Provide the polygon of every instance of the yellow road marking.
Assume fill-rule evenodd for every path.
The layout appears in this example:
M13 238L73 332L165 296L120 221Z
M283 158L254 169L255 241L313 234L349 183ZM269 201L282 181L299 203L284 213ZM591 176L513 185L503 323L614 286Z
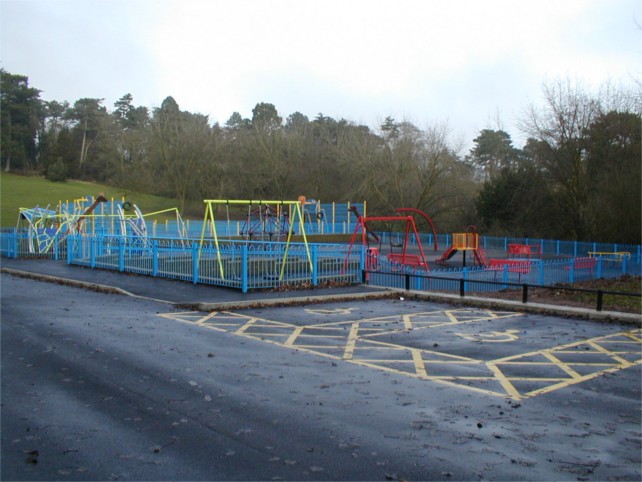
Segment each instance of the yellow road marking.
M521 396L515 387L508 379L500 369L492 362L489 362L485 364L493 373L496 379L498 379L501 385L510 397L516 400L520 400Z
M421 351L416 349L412 349L411 351L414 364L417 375L422 378L427 378L428 376L421 353Z
M589 347L590 346L599 352L607 355L620 363L620 364L625 365L630 362L620 357L614 352L612 352L603 347L596 343L592 342L589 343Z
M359 329L359 323L355 322L352 325L348 338L343 356L343 360L348 360L352 359L355 347L357 340L357 336Z
M377 369L495 396L510 397L516 400L537 396L609 373L642 364L641 338L642 330L622 332L515 355L485 362L481 360L373 340L378 335L409 331L418 328L431 328L515 316L520 314L483 311L479 312L463 309L385 317L300 326L229 312L181 312L158 314L162 317L219 331L223 331L281 346L292 347L313 354ZM485 337L504 337L503 341L513 341L518 329L479 335L458 335ZM543 370L542 376L519 376L519 370L528 367L538 367ZM478 375L457 375L459 366L477 366ZM594 357L598 355L606 357L612 362L590 360L582 361L582 357ZM554 367L568 376L551 376L546 367ZM315 340L336 342L332 344L297 343ZM485 385L497 383L497 390L475 385ZM584 374L577 372L579 368L589 369L590 373ZM376 359L367 355L381 354ZM532 384L545 385L535 389ZM402 367L412 368L408 370L398 369ZM572 357L572 361L562 359ZM451 374L449 367L455 370ZM458 319L457 314L464 318Z
M582 376L570 367L570 366L563 362L558 358L554 356L551 352L547 351L542 351L542 355L551 361L555 365L557 366L566 373L573 379L578 379Z

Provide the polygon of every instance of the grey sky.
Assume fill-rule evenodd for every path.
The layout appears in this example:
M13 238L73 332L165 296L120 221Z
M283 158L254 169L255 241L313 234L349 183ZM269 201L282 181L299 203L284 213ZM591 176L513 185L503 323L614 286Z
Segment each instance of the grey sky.
M28 75L31 86L42 90L42 99L74 102L82 97L103 98L107 108L126 93L134 95L134 104L157 108L168 95L174 97L182 109L209 115L212 122L224 123L235 110L250 118L252 109L259 101L273 103L283 118L298 110L312 119L319 113L377 127L386 116L409 120L421 128L429 124L448 122L454 134L468 145L481 129L497 126L497 118L514 139L519 139L514 122L528 103L538 103L543 82L563 78L578 80L593 88L607 81L631 85L642 76L642 2L636 0L147 0L0 0L0 66L14 74Z

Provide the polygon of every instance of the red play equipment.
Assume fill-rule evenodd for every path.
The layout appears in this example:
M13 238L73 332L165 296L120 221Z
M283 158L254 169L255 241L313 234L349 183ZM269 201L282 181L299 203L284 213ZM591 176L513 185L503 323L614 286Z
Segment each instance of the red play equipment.
M355 207L349 208L357 216L357 222L350 241L350 247L344 265L346 266L353 247L359 234L361 234L361 242L367 251L366 269L371 269L376 268L378 262L379 252L379 248L372 248L369 246L368 235L370 235L380 243L380 238L372 231L368 228L368 222L386 222L401 221L405 222L405 228L404 239L401 252L397 253L391 252L387 254L388 261L404 265L429 269L421 243L419 234L416 227L413 216L382 216L364 217L360 215ZM408 242L411 234L413 234L420 254L415 254L408 252Z
M476 226L468 226L466 233L453 233L453 241L451 245L436 262L442 264L453 257L459 250L463 251L464 257L464 266L465 264L465 255L466 251L473 251L475 260L480 266L486 266L488 263L484 251L479 245L479 237Z
M415 208L396 208L396 212L401 214L405 212L411 212L419 215L427 221L431 228L433 234L434 246L434 250L437 251L438 249L438 244L437 235L434 224L429 216L425 213Z

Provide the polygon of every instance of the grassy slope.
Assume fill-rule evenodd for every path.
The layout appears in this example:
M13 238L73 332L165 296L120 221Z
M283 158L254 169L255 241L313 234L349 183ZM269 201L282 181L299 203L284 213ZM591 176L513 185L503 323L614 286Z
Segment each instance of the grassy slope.
M2 172L0 176L0 227L15 227L17 222L19 208L32 208L38 206L45 208L49 205L51 209L55 209L59 201L71 201L90 195L95 197L102 192L107 198L119 201L124 197L128 201L139 206L143 214L176 207L177 203L172 199L144 194L133 193L116 188L83 181L68 181L64 183L57 183L51 182L41 177L28 177ZM172 218L173 214L166 217Z

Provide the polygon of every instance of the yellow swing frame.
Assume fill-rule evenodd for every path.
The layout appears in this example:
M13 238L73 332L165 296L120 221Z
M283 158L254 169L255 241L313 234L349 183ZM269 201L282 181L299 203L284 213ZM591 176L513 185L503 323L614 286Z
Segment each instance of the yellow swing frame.
M290 209L290 220L285 250L281 264L281 268L279 277L279 281L283 280L289 247L293 233L293 227L298 218L300 230L306 250L307 257L311 272L313 271L313 264L305 230L302 208L301 206L306 200L302 196L300 200L294 201L254 200L217 200L207 199L203 201L205 205L205 211L198 253L198 261L200 261L201 250L205 239L205 232L209 221L212 235L217 251L217 261L221 278L225 280L225 273L222 261L213 206L221 204L230 205L265 205L288 206ZM292 217L292 211L294 211L294 217Z

